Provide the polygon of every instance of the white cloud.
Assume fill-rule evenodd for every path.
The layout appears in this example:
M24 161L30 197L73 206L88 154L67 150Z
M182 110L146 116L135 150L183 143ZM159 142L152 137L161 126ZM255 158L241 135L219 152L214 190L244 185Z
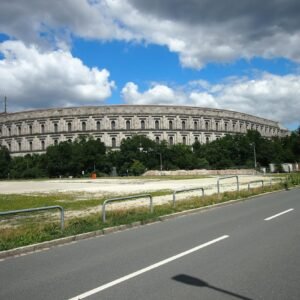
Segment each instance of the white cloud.
M134 0L105 0L112 18L120 21L122 25L138 38L142 38L147 42L167 46L170 51L178 53L183 66L194 68L200 68L209 62L229 62L241 58L251 58L257 56L268 58L283 57L300 62L300 56L298 48L300 41L300 24L298 16L295 12L300 9L298 0L276 1L267 0L263 2L256 0L246 2L242 1L238 2L230 0L218 1L200 1L184 0L180 1L166 0L162 1Z
M223 90L219 92L216 96L218 100L220 107L236 110L241 110L248 113L279 121L285 124L290 124L294 122L299 123L300 121L300 75L291 75L281 76L269 74L266 73L254 80L247 80L230 83L224 86Z
M90 68L84 65L81 60L72 56L70 52L60 50L49 52L42 52L35 46L27 46L19 41L7 41L0 44L0 52L5 57L0 62L0 91L9 97L9 106L10 110L17 110L27 108L69 106L74 105L97 104L101 103L106 99L111 96L111 92L115 82L109 80L109 73L106 69L100 70L96 68Z
M112 18L108 7L105 1L69 0L53 0L49 1L33 0L26 0L25 4L23 0L2 0L0 14L0 31L25 43L30 44L34 43L44 47L57 47L65 49L69 47L73 35L89 39L94 38L106 40L117 39L123 39L127 40L133 38L131 33L124 27L120 26L120 22Z
M178 90L167 86L157 85L143 92L138 92L138 86L132 82L126 84L122 91L122 95L126 103L135 104L152 104L185 105L226 109L237 111L259 116L280 122L286 126L294 123L298 124L300 121L300 75L293 75L279 76L265 73L254 80L244 79L233 79L223 84L214 85L210 85L200 80L201 92L197 87L197 81L188 84L184 92Z
M177 53L183 66L194 68L200 68L209 62L227 62L242 58L251 58L257 56L268 58L283 57L300 62L300 53L298 49L300 42L300 23L299 14L300 4L298 0L288 0L282 1L266 0L262 2L258 0L244 1L225 0L221 1L167 0L99 0L95 1L81 0L54 0L50 1L26 0L26 6L23 0L2 0L0 14L0 31L23 41L28 44L35 43L66 49L71 42L73 36L91 39L108 40L144 41L150 43L167 46L170 51Z
M132 82L128 82L124 87L121 92L122 95L126 103L131 104L166 104L166 105L175 103L179 103L185 100L180 93L176 92L171 88L165 85L156 84L152 87L143 93L140 93L136 84Z

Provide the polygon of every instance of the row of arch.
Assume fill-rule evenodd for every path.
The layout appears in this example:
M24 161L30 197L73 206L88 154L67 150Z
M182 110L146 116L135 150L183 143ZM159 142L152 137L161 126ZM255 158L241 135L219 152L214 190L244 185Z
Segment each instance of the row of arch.
M10 152L14 153L41 152L45 151L48 146L52 145L56 145L60 142L65 141L73 141L75 137L59 136L53 137L45 136L41 139L37 137L31 138L24 138L18 139L2 140L2 146L6 146ZM175 138L175 135L168 135L166 138L167 143L170 145L174 145L180 138L180 143L188 145L189 143L190 145L194 142L199 141L199 136L193 136L180 135L180 137ZM108 136L106 137L96 137L94 138L105 143L107 147L112 148L118 148L122 140L131 136ZM215 139L212 135L205 134L201 141L207 143ZM166 140L161 135L155 135L153 138L156 143L160 143L162 140Z
M110 120L110 128L107 128L101 124L100 120L97 120L94 129L88 128L86 121L81 121L79 127L77 123L75 128L73 122L67 122L66 127L60 127L58 122L53 122L52 126L46 128L45 123L40 123L40 129L36 126L29 124L21 126L20 124L13 126L15 124L3 124L0 128L0 136L17 136L49 133L70 132L82 131L84 132L97 130L95 131L109 130L113 131L120 130L182 130L194 130L217 131L221 131L244 132L248 129L257 130L262 133L272 135L279 134L280 130L278 128L246 122L237 122L221 121L204 120L203 124L200 127L200 121L196 121L194 120L192 124L184 120L182 120L179 128L178 123L173 120L169 120L167 128L161 126L161 120L156 119L154 122L154 128L146 128L146 124L145 120L140 120L140 128L136 128L136 126L132 126L132 120L125 120L125 128L118 128L116 120Z

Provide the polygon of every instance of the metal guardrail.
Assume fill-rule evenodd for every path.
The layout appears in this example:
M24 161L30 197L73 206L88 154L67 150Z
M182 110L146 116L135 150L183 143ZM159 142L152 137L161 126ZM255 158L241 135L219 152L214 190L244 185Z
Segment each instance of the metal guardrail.
M64 208L56 205L57 206L52 206L33 208L17 210L10 211L0 212L0 216L11 215L20 213L24 213L38 211L42 211L54 209L58 209L60 210L61 220L60 219L61 226L61 230L64 230Z
M227 176L218 178L217 182L217 186L218 196L220 193L220 180L222 180L232 178L236 178L237 188L238 193L239 191L239 176L235 175L233 176Z
M283 179L280 177L276 178L270 178L270 186L272 186L272 183L275 181L280 181L280 183L283 183Z
M130 196L127 197L113 198L105 200L102 205L102 220L104 224L106 221L106 212L105 207L106 209L106 204L110 203L111 202L126 200L135 200L135 199L148 197L150 201L150 211L152 214L153 210L153 202L152 195L148 194L142 194L138 195Z
M264 181L262 180L256 180L254 181L250 181L248 184L248 191L250 191L250 185L253 183L261 183L262 185L262 189L264 186Z
M202 198L204 195L204 188L200 187L196 188L190 188L186 189L174 190L173 193L173 207L175 207L176 198L176 194L179 193L185 192L188 191L202 190Z

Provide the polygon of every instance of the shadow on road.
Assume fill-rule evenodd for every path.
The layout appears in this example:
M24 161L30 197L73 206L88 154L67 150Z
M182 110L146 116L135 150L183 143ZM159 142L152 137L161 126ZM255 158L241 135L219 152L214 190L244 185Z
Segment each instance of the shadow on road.
M233 296L233 297L244 300L253 300L253 299L246 297L218 287L211 285L208 283L198 278L183 274L180 274L173 277L172 278L173 280L189 285L200 287L204 287L209 288L222 293Z

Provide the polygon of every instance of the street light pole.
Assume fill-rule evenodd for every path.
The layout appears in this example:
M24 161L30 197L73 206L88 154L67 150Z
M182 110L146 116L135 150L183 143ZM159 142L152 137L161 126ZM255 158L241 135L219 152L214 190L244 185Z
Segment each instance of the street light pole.
M157 154L160 156L160 171L162 172L163 167L162 162L162 154L160 153Z
M158 154L160 158L160 172L162 173L163 168L162 153L158 152L155 151L157 155ZM154 152L152 149L144 150L142 146L141 145L140 143L139 151L142 152L149 153L150 150L152 153Z
M256 153L255 143L252 143L249 145L253 146L253 150L254 160L254 168L256 169L257 168Z

